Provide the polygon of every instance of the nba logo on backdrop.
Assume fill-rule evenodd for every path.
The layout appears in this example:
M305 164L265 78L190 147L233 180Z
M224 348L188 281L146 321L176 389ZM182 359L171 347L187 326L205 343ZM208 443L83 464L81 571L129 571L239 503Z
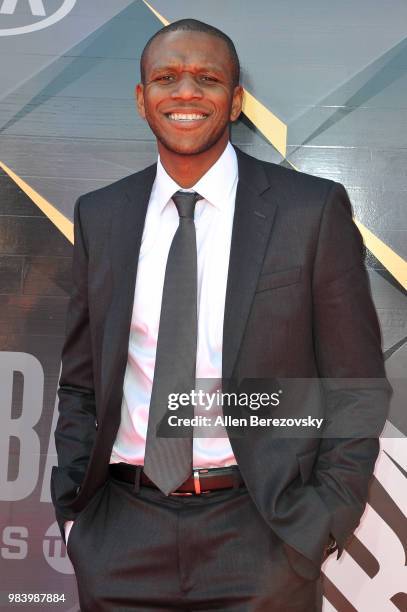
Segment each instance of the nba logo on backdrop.
M0 0L0 36L10 36L31 33L52 26L69 14L75 5L77 0L61 0L57 9L55 11L55 5L51 8L47 8L47 0Z

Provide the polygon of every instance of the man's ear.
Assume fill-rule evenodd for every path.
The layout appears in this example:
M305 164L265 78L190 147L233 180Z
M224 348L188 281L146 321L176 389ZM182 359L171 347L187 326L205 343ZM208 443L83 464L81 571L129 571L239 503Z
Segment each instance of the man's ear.
M145 119L145 115L144 96L144 86L142 83L138 83L136 86L135 90L135 94L138 112L143 119Z
M232 104L230 116L230 121L233 122L237 120L242 110L243 102L244 91L242 86L240 84L234 88Z

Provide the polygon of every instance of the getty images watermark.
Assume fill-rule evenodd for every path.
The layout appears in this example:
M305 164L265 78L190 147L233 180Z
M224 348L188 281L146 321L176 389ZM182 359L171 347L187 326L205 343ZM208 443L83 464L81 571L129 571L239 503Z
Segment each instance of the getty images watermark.
M270 393L222 392L218 390L211 392L201 390L192 390L188 393L169 393L168 398L168 410L177 411L183 408L194 408L194 416L188 415L171 414L167 418L167 422L170 427L194 427L205 428L228 427L232 426L239 427L310 427L318 429L322 426L324 419L312 417L310 414L305 417L263 417L258 414L250 414L246 416L236 416L219 413L219 407L223 406L244 408L252 411L256 411L262 408L277 407L281 403L282 390ZM200 409L207 412L214 410L215 414L202 414L196 411Z
M388 411L388 399L392 388L387 380L382 378L271 378L237 380L231 379L197 379L195 389L187 392L178 392L173 387L159 399L166 405L165 414L158 426L156 434L160 437L221 437L239 437L247 435L256 437L256 430L268 428L273 437L294 438L300 437L337 438L376 438L380 436ZM397 410L396 416L406 411Z

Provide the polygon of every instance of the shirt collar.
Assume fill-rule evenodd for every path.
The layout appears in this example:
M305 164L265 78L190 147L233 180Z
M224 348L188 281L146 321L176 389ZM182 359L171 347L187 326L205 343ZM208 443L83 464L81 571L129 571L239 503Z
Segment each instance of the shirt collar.
M238 168L236 152L229 141L222 154L215 163L197 182L191 189L197 192L210 203L218 209L222 209L229 197L238 175ZM167 173L158 155L157 171L152 193L153 199L160 214L175 192L182 189Z

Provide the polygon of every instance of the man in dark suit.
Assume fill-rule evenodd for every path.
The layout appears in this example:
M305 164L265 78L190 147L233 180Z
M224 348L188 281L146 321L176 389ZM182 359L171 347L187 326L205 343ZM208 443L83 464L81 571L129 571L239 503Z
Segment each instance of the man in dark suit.
M194 20L182 20L160 30L147 44L141 59L141 81L136 90L138 108L157 138L159 163L78 199L74 213L73 291L69 305L59 393L59 418L55 433L59 467L53 467L51 488L57 519L75 569L82 611L155 610L306 611L321 610L320 568L325 557L336 549L338 558L359 522L366 502L368 485L379 450L378 437L385 421L391 389L385 377L380 332L364 265L362 238L353 222L349 199L343 185L252 158L229 143L230 125L241 113L243 91L239 83L239 62L232 41L218 29ZM224 414L243 416L238 427L225 419L226 435L193 436L188 422L179 435L170 431L167 406L169 394L192 391L199 378L214 393L216 379L222 379L221 391L283 392L277 411L270 405L259 411L267 426L252 426L249 409L242 411L238 400ZM314 427L308 436L299 431L282 435L275 418L311 415L324 420L323 435ZM190 402L182 414L187 418L194 415Z

